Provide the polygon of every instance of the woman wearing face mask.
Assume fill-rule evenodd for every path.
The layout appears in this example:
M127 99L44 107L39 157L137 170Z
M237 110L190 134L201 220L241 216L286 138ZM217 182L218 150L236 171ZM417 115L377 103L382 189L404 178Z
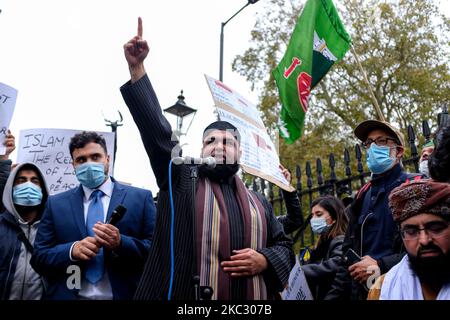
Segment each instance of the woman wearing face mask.
M310 258L302 267L310 289L314 299L322 301L331 287L332 282L341 263L342 246L348 222L343 202L334 196L323 196L313 201L311 212L312 217L310 222L312 231L319 236L317 243L311 253Z

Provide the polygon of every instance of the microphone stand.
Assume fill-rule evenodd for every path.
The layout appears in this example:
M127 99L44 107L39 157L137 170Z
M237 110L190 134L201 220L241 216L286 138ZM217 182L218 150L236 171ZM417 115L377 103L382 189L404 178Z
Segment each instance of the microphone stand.
M198 176L198 165L190 165L191 192L192 194L191 208L192 214L192 236L193 250L192 255L193 259L192 266L192 281L194 293L194 301L205 300L210 300L213 293L213 289L208 286L200 286L200 277L197 272L197 254L196 241L197 239L196 234L197 230L196 225L196 193L197 189L196 187Z
M197 263L196 232L196 185L198 177L198 169L196 165L189 166L190 170L191 185L192 199L191 203L192 207L191 206L192 216L192 232L193 250L192 255L193 259L192 266L192 280L194 292L194 300L200 300L200 289L199 291L200 283L200 278L197 272Z

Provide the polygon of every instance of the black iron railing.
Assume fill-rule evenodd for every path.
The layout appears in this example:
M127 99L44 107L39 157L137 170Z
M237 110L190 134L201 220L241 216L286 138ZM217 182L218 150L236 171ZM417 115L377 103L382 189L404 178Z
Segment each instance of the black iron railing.
M311 245L315 243L315 238L309 226L311 202L320 195L333 195L343 200L344 204L348 205L356 193L367 181L370 176L370 172L365 170L364 157L360 145L358 144L354 146L354 152L350 152L348 148L344 148L342 160L343 168L342 172L336 173L336 165L340 158L336 159L336 155L330 152L327 163L328 167L328 179L324 179L323 166L323 161L319 158L316 159L315 168L315 173L309 160L304 165L304 173L306 176L303 180L302 166L297 164L291 172L295 173L293 183L295 186L302 206L304 218L304 226L291 235L295 243L300 240L300 246ZM258 178L253 178L251 189L263 193L269 200L277 214L284 214L284 208L283 197L281 189L262 179ZM408 151L409 156L402 161L406 172L419 172L419 156L417 144L416 134L412 126L408 126L407 130L408 138L405 144L405 152ZM423 121L422 126L422 134L426 142L431 139L431 131L427 121ZM442 124L448 117L447 106L438 116L438 124ZM356 172L352 171L351 167L352 159L352 153L356 161Z

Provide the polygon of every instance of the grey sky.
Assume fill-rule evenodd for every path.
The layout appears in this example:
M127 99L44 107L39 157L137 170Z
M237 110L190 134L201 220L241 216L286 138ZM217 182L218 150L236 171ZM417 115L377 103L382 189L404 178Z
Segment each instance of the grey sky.
M15 113L10 127L17 136L20 129L43 127L109 131L103 121L102 110L107 118L118 119L117 109L124 115L124 126L119 128L117 161L115 167L115 177L119 180L129 182L137 186L148 188L154 192L158 189L137 129L120 95L119 87L130 78L121 46L136 33L138 15L144 19L144 37L150 43L150 53L145 64L163 108L174 104L182 88L187 104L199 110L188 135L181 142L189 142L184 154L199 155L201 131L208 123L214 120L212 99L203 74L218 78L220 24L245 4L244 0L149 1L129 0L125 1L47 0L36 1L2 0L0 19L0 36L2 40L0 66L0 81L16 88L19 92ZM232 74L230 65L234 56L246 48L258 4L246 8L225 27L225 56L224 78L232 87L251 98L248 84L236 75ZM11 158L15 160L14 152Z

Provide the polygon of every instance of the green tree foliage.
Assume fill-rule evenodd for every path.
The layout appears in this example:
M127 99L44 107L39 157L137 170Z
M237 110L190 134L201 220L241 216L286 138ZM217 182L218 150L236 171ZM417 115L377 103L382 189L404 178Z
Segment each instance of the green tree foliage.
M437 114L450 99L450 44L449 39L450 21L439 13L436 3L432 0L333 0L352 39L354 47L366 72L378 102L386 119L401 129L407 138L407 125L411 124L421 141L421 120L431 120L433 129L437 127L435 120ZM310 161L314 178L313 187L317 186L316 158L322 158L323 180L330 179L328 159L330 153L335 153L337 178L344 178L343 152L345 147L350 151L352 174L357 175L353 129L360 121L377 117L366 85L352 53L348 52L342 61L338 63L313 91L302 138L288 146L283 141L279 142L280 159L285 166L295 171L295 164L301 164L303 191L307 188L305 173L305 162ZM266 10L259 14L254 28L251 32L251 43L249 48L234 60L233 69L245 77L259 94L259 107L266 125L275 137L277 133L276 125L280 108L278 93L271 71L276 67L285 51L296 22L305 0L266 0ZM302 197L304 216L308 214L309 197ZM311 245L309 227L305 235L305 244ZM274 208L277 213L281 212L277 203ZM360 184L356 183L352 186L355 191ZM279 191L274 189L275 200ZM297 184L294 176L293 185Z
M434 120L442 105L450 100L449 39L450 21L439 13L436 3L431 0L377 0L334 0L336 5L375 93L376 98L386 119L401 128L406 137L406 127L410 123L420 136L421 121L427 119ZM338 170L342 169L342 152L346 145L354 155L352 144L356 142L352 132L357 123L366 119L377 118L367 88L353 55L349 51L342 62L337 64L313 92L306 120L304 136L294 144L289 146L280 141L280 156L283 163L293 169L295 164L310 160L314 167L316 157L327 159L330 152L335 152ZM234 60L233 69L246 77L260 95L259 106L266 124L275 135L280 107L277 88L271 73L283 55L300 12L305 1L293 0L266 0L266 11L260 13L251 35L252 40L249 48ZM324 169L328 166L325 160Z

